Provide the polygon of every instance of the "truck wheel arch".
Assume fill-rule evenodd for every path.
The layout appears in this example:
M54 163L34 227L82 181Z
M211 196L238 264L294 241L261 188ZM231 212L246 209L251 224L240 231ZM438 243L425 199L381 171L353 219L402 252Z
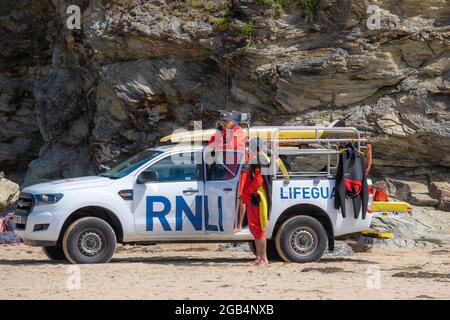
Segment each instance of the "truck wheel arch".
M86 206L76 210L68 216L63 225L59 234L58 243L62 241L64 234L69 226L75 221L82 218L87 217L96 217L101 219L107 222L111 226L115 233L117 238L117 242L120 243L122 242L124 234L122 224L119 218L114 212L109 209L99 206Z
M298 204L288 208L281 213L276 223L272 234L275 235L280 227L285 221L294 216L309 216L318 220L322 224L325 229L327 233L328 241L328 249L333 252L334 248L334 233L333 226L331 220L326 212L321 208L317 206L310 204Z

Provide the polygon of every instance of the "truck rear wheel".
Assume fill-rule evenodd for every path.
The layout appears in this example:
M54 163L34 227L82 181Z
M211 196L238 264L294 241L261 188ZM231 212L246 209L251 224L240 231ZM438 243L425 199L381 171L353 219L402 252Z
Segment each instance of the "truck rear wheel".
M64 253L62 246L50 246L46 247L42 247L43 250L45 255L51 260L54 261L65 261L67 260Z
M67 229L64 235L62 243L65 255L70 262L74 264L86 264L107 263L112 257L116 248L116 236L113 229L111 227L106 221L95 217L85 217L73 222Z
M288 262L295 262L299 263L314 262L319 260L325 252L327 246L328 240L326 231L322 224L317 220L309 216L296 216L289 219L283 223L276 234L275 243L277 250L282 259Z

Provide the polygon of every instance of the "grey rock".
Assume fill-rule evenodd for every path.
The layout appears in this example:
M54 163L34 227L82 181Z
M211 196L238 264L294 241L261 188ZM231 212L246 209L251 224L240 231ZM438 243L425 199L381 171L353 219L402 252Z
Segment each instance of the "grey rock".
M434 199L427 194L423 194L419 193L420 194L411 193L410 198L410 203L415 205L429 207L433 207L437 205L438 205L439 201L440 200Z
M439 199L438 206L437 206L440 210L448 212L450 212L450 197L444 197Z
M444 198L450 198L450 182L448 181L434 181L430 183L430 194L433 198L437 199Z
M2 74L0 73L0 169L11 175L15 170L24 170L30 161L37 156L42 139L39 133L39 129L36 122L34 103L32 96L32 83L27 75L20 75Z
M383 239L364 237L360 237L357 241L357 245L366 246L370 250L371 247L390 247L411 248L438 248L439 244L427 241L420 241L409 239Z
M19 194L19 185L9 180L2 177L0 177L0 212L5 209L12 205L18 198Z
M77 145L85 141L89 133L87 125L88 121L85 119L87 113L86 92L83 87L88 80L83 74L83 70L56 69L45 75L37 84L34 93L36 104L36 114L37 120L42 136L46 142L55 141L69 143Z
M58 143L51 143L43 146L40 151L39 158L32 161L29 165L28 171L24 182L24 186L32 185L33 184L58 179L62 177L66 178L83 176L86 175L91 175L96 173L96 162L90 151L84 146L76 148Z
M327 251L325 254L325 256L337 257L341 257L352 256L354 252L351 246L347 243L343 241L335 241L335 246L334 251Z
M403 176L396 179L392 178L387 178L384 182L387 186L387 190L390 195L398 199L403 200L415 205L429 207L437 207L441 210L447 211L448 209L445 204L445 199L450 198L450 184L446 181L447 177L443 176L432 178L436 180L430 183L427 175L419 174L422 172L414 172L413 177Z
M0 57L6 58L8 62L7 65L11 64L15 65L24 61L31 62L38 62L42 58L46 58L50 44L47 38L48 24L51 20L52 11L53 7L50 1L42 0L23 0L19 1L3 1L0 5L0 27L1 49ZM0 67L4 61L0 60Z
M251 252L249 245L247 242L242 242L244 243L226 243L220 246L217 250L218 251L225 251L244 252Z
M445 232L450 228L447 212L436 210L431 208L414 206L412 216L407 216L400 218L393 218L387 219L379 218L375 218L372 223L372 228L379 231L390 232L394 232L395 239L377 239L362 237L358 242L370 242L374 244L391 245L403 247L435 247L440 245L444 242L450 241L450 236Z

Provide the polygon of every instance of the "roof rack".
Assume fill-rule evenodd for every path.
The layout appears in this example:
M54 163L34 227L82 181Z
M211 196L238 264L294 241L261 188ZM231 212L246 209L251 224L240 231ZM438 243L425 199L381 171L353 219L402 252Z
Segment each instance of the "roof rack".
M314 143L317 144L326 144L330 147L326 149L311 149L313 153L327 154L328 153L332 154L339 151L331 150L332 144L353 143L357 143L358 152L359 150L360 152L362 143L367 143L368 139L362 136L362 133L357 129L353 127L329 127L307 126L290 126L272 127L256 126L249 129L258 132L265 130L275 129L273 131L267 131L266 137L262 136L258 133L254 137L266 138L274 148L274 143L278 143L278 146L289 145L302 145ZM295 148L284 149L291 154L295 154ZM310 154L308 151L300 149L297 153ZM305 136L300 138L291 138L296 136L294 135ZM250 139L253 137L250 133Z
M368 142L366 134L353 127L329 127L307 126L283 126L279 127L250 127L257 132L266 132L270 135L265 137L256 134L256 137L265 138L268 144L268 149L275 155L327 155L327 160L326 171L314 172L309 172L303 171L290 173L291 177L318 176L332 176L332 170L336 168L339 161L340 147L349 143L355 143L359 153L362 148L366 148L362 145ZM336 156L336 166L332 166L332 155ZM296 136L304 136L300 138L292 138ZM252 134L250 133L249 139L252 139Z
M267 149L274 155L326 155L328 158L327 170L319 173L325 175L331 175L331 169L336 169L331 164L331 156L335 155L338 160L341 147L349 143L355 143L359 152L364 148L364 144L368 142L368 133L359 131L356 127L340 127L341 123L335 121L327 127L319 126L255 126L251 127L249 122L244 122L248 127L244 129L247 134L247 142L257 137L266 141ZM183 131L161 138L161 142L184 143L191 143L196 141L206 143L215 132L215 129L205 130Z

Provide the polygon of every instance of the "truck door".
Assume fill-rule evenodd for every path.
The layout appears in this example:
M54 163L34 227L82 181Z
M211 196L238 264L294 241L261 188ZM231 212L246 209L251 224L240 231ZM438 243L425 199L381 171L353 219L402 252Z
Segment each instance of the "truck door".
M222 157L218 157L214 163L210 164L206 164L206 174L204 195L205 199L205 223L206 233L233 234L234 227L237 216L238 204L237 200L238 194L238 188L241 166L242 168L241 160L244 154L238 151L230 150L231 151L219 152L226 155Z
M136 230L138 234L152 236L156 235L173 236L199 235L204 233L202 213L203 202L203 176L202 151L171 154L158 161L139 174L141 177L146 174L151 177L151 181L143 184L136 180L133 192Z

